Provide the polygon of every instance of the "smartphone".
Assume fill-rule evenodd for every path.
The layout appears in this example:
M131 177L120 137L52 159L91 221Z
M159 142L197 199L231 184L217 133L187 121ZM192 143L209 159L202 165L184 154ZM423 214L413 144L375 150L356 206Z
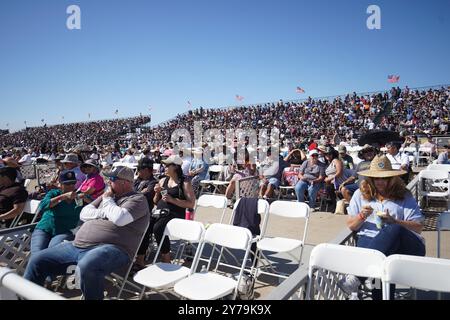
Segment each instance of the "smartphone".
M167 192L169 191L165 190L161 190L161 196L163 196L167 195Z

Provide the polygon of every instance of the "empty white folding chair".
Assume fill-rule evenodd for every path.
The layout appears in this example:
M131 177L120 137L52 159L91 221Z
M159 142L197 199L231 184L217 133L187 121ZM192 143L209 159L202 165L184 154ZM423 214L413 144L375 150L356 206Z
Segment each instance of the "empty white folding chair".
M431 170L422 170L419 174L419 197L426 200L425 205L428 206L428 202L430 198L439 199L443 200L448 201L449 197L450 185L449 173L445 171Z
M326 299L338 299L345 296L338 283L343 276L350 275L369 278L382 279L384 259L386 258L384 254L376 250L356 247L324 243L314 247L310 256L308 273L309 277L307 298L313 299L313 289L320 296ZM313 275L317 272L316 276Z
M437 233L438 231L437 238L437 257L440 258L441 244L441 231L450 231L450 211L447 211L440 214L438 219L437 226Z
M397 284L410 287L421 290L443 292L450 292L450 260L437 258L412 256L408 255L391 255L385 260L382 280L384 288L383 293L383 298L388 301L390 297L390 284Z
M426 165L427 164L432 162L433 160L432 155L432 151L431 147L421 147L423 146L419 147L417 159L417 166L419 166L421 161L421 159L425 160Z
M194 267L197 259L199 250L197 250L192 263L191 268L186 267L181 264L182 260L181 258L182 252L178 255L172 263L168 263L156 262L158 256L162 246L163 241L161 241L152 264L134 275L134 281L144 286L139 297L142 298L147 287L162 294L166 297L162 292L172 287L177 282L195 271ZM204 235L205 229L201 222L179 219L172 219L167 223L162 240L167 236L171 240L181 240L188 241L192 243L199 243Z
M210 257L206 269L203 271L194 273L186 278L176 283L174 287L174 291L181 296L191 300L212 300L222 298L232 293L232 299L235 299L237 295L238 285L240 283L247 259L250 250L252 235L248 229L240 227L216 223L209 226L201 243L200 250L203 251L206 243L215 246L221 246L229 249L240 250L244 251L244 259L239 269L239 275L237 279L225 276L216 272L208 271L211 266L215 250L211 250ZM199 259L197 259L195 266L195 270L197 270ZM217 264L221 262L218 259Z
M255 262L258 263L255 265L256 271L256 275L263 273L283 278L287 278L287 275L282 274L274 270L272 265L264 252L283 253L287 254L295 261L297 261L300 267L303 250L307 234L310 209L307 204L300 202L295 202L281 201L277 200L272 203L269 208L269 214L268 221L265 226L264 235L257 243L257 249ZM300 218L305 220L304 230L303 231L302 240L280 237L271 237L267 236L266 228L268 227L271 216L278 216L290 218ZM292 251L300 249L300 253L299 256L294 256ZM274 272L266 272L261 269L268 267ZM262 267L258 266L259 262L267 264Z
M210 178L212 173L213 174L217 174L217 178L213 180L211 179L200 180L200 184L202 187L202 192L206 187L211 186L214 188L213 193L214 194L219 191L220 193L220 187L224 187L228 186L229 182L230 181L225 181L219 180L220 177L224 170L224 167L221 165L213 165L208 168L209 176Z

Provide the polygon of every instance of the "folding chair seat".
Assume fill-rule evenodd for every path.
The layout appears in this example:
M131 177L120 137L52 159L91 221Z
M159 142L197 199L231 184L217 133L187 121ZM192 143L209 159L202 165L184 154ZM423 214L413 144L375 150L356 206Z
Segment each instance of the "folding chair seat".
M421 290L443 292L450 292L450 259L445 259L404 255L390 255L385 261L383 271L383 279L384 292L383 299L388 300L390 296L390 284L397 284L410 287Z
M236 298L238 290L238 286L241 280L250 249L252 237L251 232L245 228L215 223L210 226L206 231L200 246L200 253L205 249L205 244L210 244L214 246L218 246L225 247L229 249L240 250L244 251L244 258L239 270L239 275L237 279L231 278L213 271L208 271L211 266L214 254L214 250L210 250L210 256L206 269L200 272L196 272L176 283L174 287L175 292L183 297L193 300L210 300L222 298L232 293L232 299ZM196 260L194 270L198 270L199 259ZM215 269L216 271L220 260L217 260Z
M161 241L153 261L153 264L135 274L134 281L144 286L139 297L142 298L145 292L146 287L150 288L158 292L171 288L174 284L195 271L193 268L197 260L199 250L195 253L191 268L182 265L183 260L181 259L183 252L181 251L175 258L174 263L168 263L156 262L158 256L162 246L162 241ZM172 219L166 226L163 237L163 239L167 236L171 240L181 240L188 241L192 243L199 243L204 235L205 229L202 223L190 220L176 219Z
M271 216L278 216L290 218L300 218L305 220L305 224L302 237L302 240L280 237L268 237L265 229L264 235L257 243L257 249L255 261L256 275L262 273L278 277L287 278L287 276L277 272L268 272L264 271L258 265L259 262L266 262L266 266L275 271L272 266L269 259L265 256L263 252L268 251L276 253L287 253L300 267L304 245L307 234L310 209L307 204L300 202L277 201L272 202L269 208L269 214L268 221ZM300 253L298 257L293 255L292 251L296 249L300 249ZM269 227L267 221L265 228Z
M345 292L339 287L339 281L348 274L360 277L365 277L378 279L382 280L383 268L383 264L386 258L384 254L377 250L326 243L322 243L314 247L310 256L308 272L309 278L307 294L308 299L320 298L329 299L345 299Z

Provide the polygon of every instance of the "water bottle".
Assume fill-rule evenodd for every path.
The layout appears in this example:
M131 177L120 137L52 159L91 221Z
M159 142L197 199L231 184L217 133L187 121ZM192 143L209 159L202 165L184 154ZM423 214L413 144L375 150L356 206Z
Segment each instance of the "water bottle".
M185 220L194 220L194 209L190 208L187 208L185 211Z
M349 300L359 300L358 296L358 292L352 292L349 298Z

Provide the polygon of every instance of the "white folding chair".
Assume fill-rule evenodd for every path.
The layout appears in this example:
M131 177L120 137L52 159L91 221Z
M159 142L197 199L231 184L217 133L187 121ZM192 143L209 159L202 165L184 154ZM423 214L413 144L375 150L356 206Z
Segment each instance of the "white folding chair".
M262 273L283 278L287 278L287 276L277 272L275 272L269 259L264 255L263 251L268 251L276 253L287 253L294 261L298 260L299 267L301 264L302 254L307 234L310 209L307 204L300 202L295 202L281 201L277 200L272 203L269 208L269 215L268 220L273 215L290 218L300 218L305 219L305 224L303 232L302 240L279 237L268 237L266 230L264 230L264 236L257 243L256 259L255 260L256 276ZM264 261L268 263L263 267L268 267L274 272L264 272L257 264ZM299 257L294 256L292 252L297 249L300 249L300 253ZM265 229L267 228L268 223L266 223ZM263 260L259 259L263 256Z
M134 281L144 286L140 295L140 300L143 297L146 287L150 288L160 293L167 298L166 296L162 291L171 288L177 282L191 274L195 271L194 267L198 257L199 250L195 253L191 268L188 268L182 265L182 252L176 256L173 263L164 263L160 262L156 263L156 261L161 249L163 241L161 241L152 264L134 275ZM171 240L181 240L188 241L192 243L199 243L204 235L205 229L201 222L179 219L172 219L167 223L162 240L167 236Z
M383 264L385 259L385 255L379 251L371 249L325 243L314 246L310 256L308 273L309 277L307 296L308 299L313 299L312 289L316 290L321 297L328 298L339 298L343 296L343 292L339 287L338 282L342 276L348 274L360 277L365 277L378 279L382 280L383 268ZM318 276L313 276L316 271Z
M449 200L450 184L449 173L445 171L431 170L422 170L419 174L419 197L423 199L423 198L427 199L425 205L428 206L429 198L441 199L447 201ZM429 180L432 180L430 184Z
M211 173L219 175L218 176L218 178L213 180L211 179L200 180L200 184L202 188L202 192L206 187L211 186L214 188L213 193L214 194L219 191L220 193L220 187L224 187L228 186L229 182L230 181L225 181L219 180L220 176L224 170L224 166L220 165L213 165L208 168L209 176L210 178Z
M441 242L441 231L449 231L450 229L450 211L446 211L446 212L441 213L438 218L437 227L437 257L440 258Z
M397 284L411 287L419 290L443 292L450 292L450 259L445 259L404 255L391 255L385 259L383 271L383 284L384 288L383 293L383 299L389 300L390 296L390 284Z
M252 240L252 244L256 242L263 237L266 230L269 208L269 204L267 200L262 199L258 199L257 214L263 215L260 225L260 229L261 231L260 235L253 235ZM233 207L233 211L230 218L229 225L233 225L234 220L236 212L236 208L237 208L242 198L237 200ZM236 268L236 264L232 265L224 262L219 264L231 268ZM228 250L225 251L233 258L236 263L239 260ZM220 253L219 260L220 260L223 253L223 247ZM247 269L246 267L245 271L252 272L252 269ZM253 254L257 254L254 251Z
M417 159L417 166L419 166L421 158L422 159L424 159L426 164L431 163L433 160L432 155L432 151L431 147L421 147L423 146L419 147Z
M31 223L35 222L39 215L38 208L39 210L40 200L36 200L32 199L34 200L27 200L24 207L23 211L17 216L14 218L10 226L10 228L16 227L21 220L23 216L24 213L28 213L34 215L33 219L32 219Z
M222 298L232 293L232 299L236 299L238 287L241 280L250 249L252 237L251 232L245 228L215 223L210 226L206 231L200 246L200 253L204 250L206 244L210 244L225 247L231 249L244 251L244 259L240 267L238 279L234 279L215 272L207 272L210 268L214 254L214 250L211 250L211 254L205 271L194 273L186 278L176 283L174 287L174 291L181 296L191 300L212 300ZM197 270L199 259L197 259L194 270ZM220 263L219 259L216 264Z

